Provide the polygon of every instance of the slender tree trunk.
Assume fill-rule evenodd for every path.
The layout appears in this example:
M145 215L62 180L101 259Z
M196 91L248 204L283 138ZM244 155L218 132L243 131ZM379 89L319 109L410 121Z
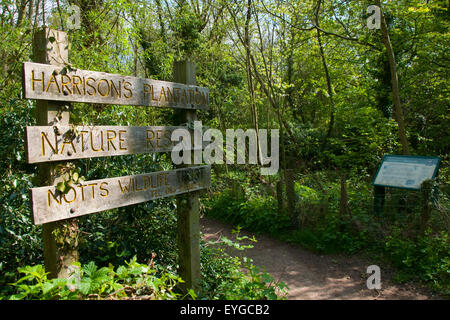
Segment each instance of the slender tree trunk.
M375 0L375 4L380 8L381 16L381 28L383 40L386 50L391 72L392 92L393 97L395 114L398 125L399 134L400 142L402 146L402 152L405 156L409 154L409 146L406 135L406 131L402 107L400 97L398 76L395 58L395 56L390 38L386 21L382 9L381 5L380 0Z
M247 80L250 97L250 101L252 117L253 125L256 132L257 142L257 152L261 165L263 164L262 154L261 154L259 130L258 119L258 114L256 104L255 88L254 87L252 70L251 63L251 54L249 25L251 20L252 0L248 0L247 5L247 13L244 32L244 44L246 51L247 76Z
M16 27L20 26L23 20L25 14L26 6L28 2L27 0L21 0L18 4L18 17L16 23Z
M137 41L134 40L133 48L134 54L133 60L134 58L133 65L133 72L135 77L137 77L138 71L138 45Z
M31 22L34 16L35 7L34 6L34 0L29 0L28 2L28 6L27 17L30 22Z
M38 24L39 9L40 5L40 0L36 0L35 6L34 15L33 30L34 32Z
M319 18L318 18L321 5L321 0L319 0L315 12L315 22L317 34L317 39L319 47L319 51L321 58L326 78L327 84L327 91L329 96L330 108L331 106L330 119L326 135L321 146L321 150L322 152L325 148L334 126L335 113L335 109L333 96L333 92L332 88L331 79L324 51L319 28Z
M225 117L224 116L221 107L221 102L219 101L218 100L216 96L213 96L212 98L214 102L214 106L215 106L218 119L220 128L223 133L227 132L226 131ZM227 175L229 172L228 165L227 161L224 161L224 163Z
M326 135L321 147L322 152L325 148L334 126L335 112L335 108L331 80L324 52L322 43L321 41L320 32L317 28L317 38L319 46L319 49L321 57L326 78L327 84L327 91L329 96L330 108L331 106L330 119Z
M166 37L166 32L163 18L162 11L163 11L162 8L160 0L156 0L157 12L159 22L160 26L160 34L163 40L165 44L167 40Z
M297 228L298 226L298 215L296 211L295 191L295 187L294 170L292 169L287 169L286 171L285 169L286 183L286 192L288 207L288 214L291 220L291 223L292 227Z
M422 199L422 211L421 209L419 228L418 236L422 236L424 235L427 228L428 227L431 216L432 203L431 202L432 198L433 186L432 180L427 180L422 183L421 187Z

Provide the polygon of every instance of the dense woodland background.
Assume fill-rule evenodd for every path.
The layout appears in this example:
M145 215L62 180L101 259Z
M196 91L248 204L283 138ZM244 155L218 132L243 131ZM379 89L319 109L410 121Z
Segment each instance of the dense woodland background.
M148 294L164 298L180 298L175 289L177 257L175 199L168 198L79 218L79 247L84 283L80 292L64 291L64 284L43 281L41 227L32 225L28 188L35 186L37 166L26 164L24 149L24 127L35 124L34 102L21 99L22 62L31 60L32 34L43 25L68 32L71 44L69 60L77 68L172 81L173 62L189 59L196 63L198 85L210 88L210 110L197 113L203 125L223 130L230 128L280 129L281 166L277 176L261 176L257 165L213 165L212 189L201 197L202 213L254 231L264 232L315 251L365 254L397 269L397 281L422 281L437 291L449 294L450 289L449 194L448 152L449 148L449 2L445 0L348 1L344 0L177 0L114 1L110 0L1 0L0 10L0 293L3 297L26 298L75 298ZM205 298L274 298L283 286L269 285L269 275L260 272L245 259L224 259L225 252L202 244L202 290L195 294ZM433 194L429 201L430 211L423 210L423 191L388 190L384 214L379 216L373 212L373 189L371 182L384 154L402 154L438 156L442 159L438 178L426 186ZM73 104L72 123L106 125L176 125L172 109L82 104ZM75 162L87 180L171 169L170 154L156 154L82 160ZM369 29L367 7L374 4L382 5L385 20L380 29ZM80 7L81 24L78 30L68 30L69 5ZM153 289L136 287L137 279L152 279ZM245 265L252 271L245 277L238 269ZM118 291L126 283L135 289Z

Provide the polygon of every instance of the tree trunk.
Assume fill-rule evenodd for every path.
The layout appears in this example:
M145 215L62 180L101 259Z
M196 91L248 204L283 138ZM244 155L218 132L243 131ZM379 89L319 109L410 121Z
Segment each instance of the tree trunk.
M321 1L318 1L317 6L315 12L315 23L317 27L316 29L317 33L317 39L319 47L319 51L321 58L326 78L327 84L327 91L329 96L329 100L331 109L330 116L330 120L328 126L327 132L321 146L321 150L322 152L325 148L329 138L330 138L332 130L334 126L335 110L332 87L331 82L331 78L329 74L328 66L326 60L321 39L321 36L319 28L319 19L318 17L321 5Z
M340 180L341 192L339 206L339 213L341 217L345 214L347 214L351 217L352 217L352 213L350 207L349 208L348 197L347 188L346 177L345 173L341 175Z
M287 169L286 171L285 169L286 181L286 192L289 215L291 222L292 227L297 228L298 226L298 216L296 211L295 194L295 190L294 183L295 185L294 174L294 170L292 169Z
M21 0L18 4L18 17L16 23L16 27L20 26L22 22L25 15L25 12L28 1L26 0Z
M281 179L280 181L277 181L276 186L277 208L278 215L280 215L281 216L283 212L283 194L282 189L283 191L282 183Z
M400 97L398 76L395 58L395 56L389 34L387 25L383 11L381 5L380 0L375 0L375 4L380 8L381 18L381 29L384 43L390 67L391 74L392 90L394 105L395 114L398 125L399 134L400 142L402 146L402 152L405 156L409 154L409 146L406 135L406 131L402 107Z
M254 128L256 132L257 142L257 152L259 161L263 166L263 161L261 152L260 143L259 129L258 120L258 114L256 104L255 90L253 81L253 77L251 63L251 57L250 38L249 27L251 16L252 0L248 0L247 7L247 13L244 32L244 44L246 51L247 78L248 89L250 94L250 100L252 119Z

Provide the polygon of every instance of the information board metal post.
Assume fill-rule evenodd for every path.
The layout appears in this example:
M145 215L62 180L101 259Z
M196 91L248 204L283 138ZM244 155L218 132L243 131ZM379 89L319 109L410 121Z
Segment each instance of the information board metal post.
M382 217L384 214L385 194L385 187L381 186L374 186L374 212L378 217Z
M432 204L433 184L433 180L426 180L421 184L422 204L420 219L419 231L418 236L422 236L424 235L430 219L431 215Z
M45 271L49 273L49 278L68 278L72 272L72 266L74 262L78 261L78 253L77 249L78 241L78 227L75 219L66 220L48 223L43 224L42 230ZM65 32L55 30L47 28L43 28L34 34L33 43L33 58L35 62L57 66L64 66L68 64L68 51L69 43ZM37 124L42 126L69 125L69 104L64 102L40 100L36 102L36 112ZM40 181L42 185L54 185L63 180L56 170L57 163L38 164ZM36 79L36 83L40 81L40 79Z
M195 191L190 193L183 195L177 197L177 238L179 254L179 274L184 281L183 288L184 292L192 288L195 292L199 287L201 274L200 267L200 243L199 204L199 192ZM190 61L182 61L174 64L174 81L189 85L196 85L195 64ZM197 120L196 110L184 110L180 112L180 120L185 123L192 123ZM180 165L185 167L190 165Z

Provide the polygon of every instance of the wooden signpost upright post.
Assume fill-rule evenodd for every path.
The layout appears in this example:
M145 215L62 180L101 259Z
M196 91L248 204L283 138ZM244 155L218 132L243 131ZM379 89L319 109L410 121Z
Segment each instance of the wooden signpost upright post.
M177 197L177 238L179 253L179 273L184 282L184 290L197 289L199 285L201 272L200 271L200 237L199 214L199 191L181 195ZM174 69L174 81L190 85L196 85L195 63L189 61L175 62ZM191 110L183 110L179 111L179 118L182 123L192 123L197 120L196 109Z
M50 278L68 278L71 272L72 264L78 260L78 253L77 249L78 235L78 228L76 219L67 219L43 224L44 264ZM54 30L47 28L43 28L34 34L33 45L33 60L39 63L60 66L64 66L68 64L68 49L69 43L65 32ZM36 114L37 124L42 126L69 125L69 111L70 105L66 102L39 100L36 103ZM41 185L55 185L61 180L61 176L56 170L57 163L44 163L38 165Z

